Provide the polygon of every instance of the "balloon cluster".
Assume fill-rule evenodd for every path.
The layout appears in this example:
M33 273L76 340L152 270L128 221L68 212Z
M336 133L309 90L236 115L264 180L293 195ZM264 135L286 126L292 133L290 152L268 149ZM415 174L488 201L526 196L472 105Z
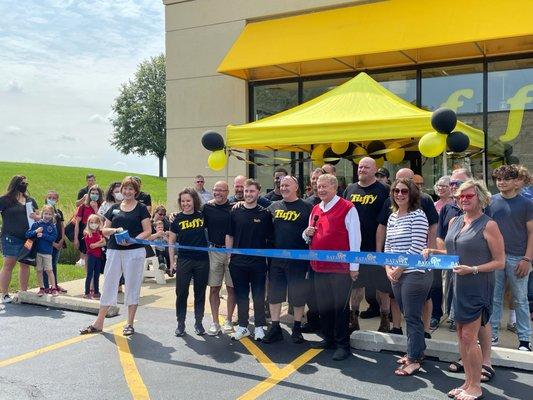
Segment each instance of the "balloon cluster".
M202 135L201 142L203 147L212 152L208 158L208 164L211 169L215 171L222 170L226 166L227 162L227 156L225 150L225 146L223 137L219 133L212 131L207 131Z
M469 137L464 133L454 130L457 123L457 117L455 111L445 108L439 108L432 113L431 120L431 124L436 132L431 132L424 135L420 140L418 146L420 153L424 156L430 158L436 157L446 150L446 146L450 151L458 153L463 152L469 147L470 143Z
M397 141L390 142L386 145L381 141L376 140L369 143L364 147L360 144L356 144L348 142L334 143L330 145L326 144L320 144L315 146L311 153L311 159L316 166L320 166L325 163L329 163L334 165L338 163L341 158L351 159L357 165L363 157L369 156L375 159L377 167L380 167L384 165L385 160L393 164L397 164L404 160L405 152L401 142Z

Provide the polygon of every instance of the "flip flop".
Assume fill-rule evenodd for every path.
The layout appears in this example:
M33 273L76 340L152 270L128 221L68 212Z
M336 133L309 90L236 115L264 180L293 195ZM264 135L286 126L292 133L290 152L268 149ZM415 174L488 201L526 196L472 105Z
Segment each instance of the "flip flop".
M447 395L449 398L454 398L461 393L461 392L465 390L461 388L455 388L451 390L447 393Z
M102 331L102 330L97 328L92 325L90 325L87 327L79 330L80 335L84 335L96 333L101 333Z
M488 382L492 380L496 373L494 369L491 367L486 365L482 365L482 369L481 373L482 377L481 382ZM485 378L487 379L482 379Z
M460 359L457 361L453 361L448 367L448 371L455 373L460 373L464 372L464 366L458 362L462 360ZM456 368L452 368L453 365Z
M484 398L484 394L483 393L480 395L476 397L475 395L471 395L466 393L465 394L463 390L458 396L460 395L461 396L460 398L456 397L454 397L458 400L481 400Z

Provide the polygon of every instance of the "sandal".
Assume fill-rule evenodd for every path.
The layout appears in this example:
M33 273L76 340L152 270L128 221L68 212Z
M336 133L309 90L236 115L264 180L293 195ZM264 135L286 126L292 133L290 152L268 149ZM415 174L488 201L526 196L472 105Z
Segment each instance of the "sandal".
M492 380L495 375L495 370L491 367L486 365L482 365L481 378L481 382L488 382Z
M420 363L412 362L407 362L395 370L395 374L398 376L411 376L413 375L421 369L421 367ZM412 364L418 364L419 366L414 369L410 372L409 372L405 369Z
M453 361L448 367L448 371L455 373L460 373L464 372L464 366L458 362L462 360L460 359L457 361Z
M102 330L97 328L92 325L90 325L87 327L79 330L80 335L84 335L96 333L101 333L102 331Z
M398 363L396 364L400 364L402 365L406 363L407 361L408 363L408 357L409 356L405 355L403 356L396 361Z
M451 390L446 395L450 398L454 398L462 392L465 390L461 388L455 388Z
M464 390L455 397L455 399L460 400L480 400L484 398L484 397L483 393L476 397L475 395L471 395L467 393L466 394Z
M124 327L122 333L125 336L130 336L134 334L135 332L135 331L132 325L127 325L125 326Z

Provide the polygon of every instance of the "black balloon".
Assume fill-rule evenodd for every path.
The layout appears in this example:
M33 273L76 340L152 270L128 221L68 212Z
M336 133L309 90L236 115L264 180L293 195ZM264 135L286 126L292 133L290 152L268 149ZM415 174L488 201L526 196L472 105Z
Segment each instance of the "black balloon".
M452 110L445 108L439 108L432 113L431 120L431 125L437 132L445 134L450 134L456 126L457 120L456 113Z
M463 133L458 131L454 131L447 136L446 142L448 147L450 151L458 153L463 152L469 147L470 141L468 136Z
M350 141L347 151L340 155L340 157L344 157L351 156L353 152L354 151L356 146L352 143Z
M505 145L504 143L504 156L507 157L511 156L513 152L513 148L510 144L506 143Z
M340 160L340 156L333 152L331 148L328 148L324 153L323 158L325 163L336 165ZM326 159L331 159L329 158L334 158L337 160L328 160Z
M218 133L213 131L206 131L202 136L201 140L202 144L207 150L212 151L222 150L224 147L224 140L222 136Z
M373 154L375 153L385 149L386 147L384 143L376 140L369 143L367 147L367 152L369 156L375 159L376 159L384 157L384 153Z
M510 165L513 164L518 165L520 162L518 158L518 157L510 155L511 156L506 157L506 164Z

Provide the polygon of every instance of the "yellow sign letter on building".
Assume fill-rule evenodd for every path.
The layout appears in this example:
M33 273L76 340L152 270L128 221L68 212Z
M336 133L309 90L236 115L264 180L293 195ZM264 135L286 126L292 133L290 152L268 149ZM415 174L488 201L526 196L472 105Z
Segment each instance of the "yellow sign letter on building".
M506 132L499 138L503 142L509 142L515 139L519 135L522 124L525 105L533 101L533 97L528 96L528 92L533 91L533 84L529 84L519 89L514 96L508 99L507 102L510 106L510 110L507 128Z
M464 101L460 100L460 96L465 98L470 99L474 96L474 90L468 88L466 89L459 89L449 95L448 99L439 107L451 109L455 112L464 105Z

